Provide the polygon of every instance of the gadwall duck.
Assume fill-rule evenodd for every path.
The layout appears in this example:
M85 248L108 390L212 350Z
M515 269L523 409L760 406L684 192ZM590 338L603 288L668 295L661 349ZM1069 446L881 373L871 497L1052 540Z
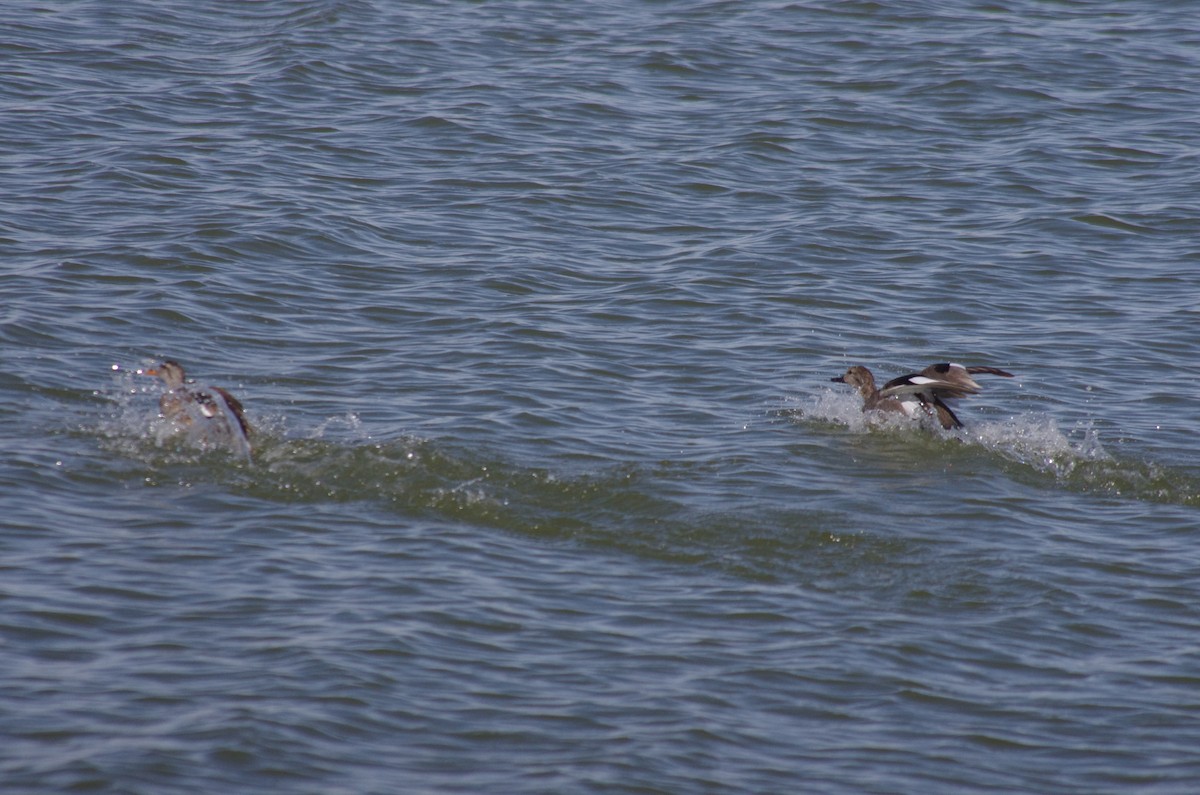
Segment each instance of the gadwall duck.
M186 381L183 367L176 362L168 360L140 372L146 375L159 377L168 389L159 399L160 414L188 434L190 438L203 444L227 447L249 456L251 451L249 439L251 430L245 419L242 405L235 397L221 387L213 386L200 386L191 381Z
M832 382L845 383L856 388L864 400L863 410L897 412L912 417L935 416L944 429L963 428L962 423L944 401L948 399L967 397L979 393L982 387L970 376L978 374L988 374L1013 378L1011 373L996 368L979 366L968 367L955 363L936 363L917 373L912 373L890 380L880 389L876 387L874 376L865 366L852 366L842 376L831 378Z

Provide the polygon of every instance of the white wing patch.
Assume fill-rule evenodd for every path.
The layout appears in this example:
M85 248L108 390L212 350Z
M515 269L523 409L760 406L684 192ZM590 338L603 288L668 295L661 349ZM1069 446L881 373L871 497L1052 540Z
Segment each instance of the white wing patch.
M924 376L914 375L904 383L888 387L880 392L883 397L918 394L925 394L929 395L936 394L938 390L952 390L958 392L963 391L963 387L943 380L929 378Z

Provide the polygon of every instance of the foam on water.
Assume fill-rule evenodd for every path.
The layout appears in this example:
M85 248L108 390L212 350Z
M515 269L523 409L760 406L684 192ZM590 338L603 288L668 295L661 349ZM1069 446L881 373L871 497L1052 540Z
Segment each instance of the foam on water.
M1108 454L1090 423L1080 423L1071 433L1064 433L1055 420L1044 415L1024 414L1003 420L975 422L954 435L959 438L995 453L1011 461L1052 475L1059 479L1068 478L1078 467L1090 464L1102 463L1116 466L1117 462Z
M826 390L815 395L788 401L798 405L784 410L793 417L805 423L830 423L844 427L851 433L921 434L923 441L942 439L949 444L966 444L995 456L1004 470L1017 479L1044 479L1047 475L1057 487L1153 501L1187 505L1200 504L1200 481L1193 475L1158 463L1119 458L1109 453L1091 422L1082 422L1065 432L1056 420L1043 414L1027 413L997 420L963 418L966 428L946 431L932 423L913 421L898 414L881 412L864 413L857 395Z

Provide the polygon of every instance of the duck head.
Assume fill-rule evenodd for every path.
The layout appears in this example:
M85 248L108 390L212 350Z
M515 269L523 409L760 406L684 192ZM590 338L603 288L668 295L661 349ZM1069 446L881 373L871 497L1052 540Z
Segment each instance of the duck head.
M842 376L831 378L831 382L844 383L852 386L865 396L872 394L876 391L875 381L871 372L865 367L856 365L849 368Z
M183 367L174 361L168 360L160 364L142 371L145 375L156 376L162 379L169 390L179 389L184 386L185 375Z

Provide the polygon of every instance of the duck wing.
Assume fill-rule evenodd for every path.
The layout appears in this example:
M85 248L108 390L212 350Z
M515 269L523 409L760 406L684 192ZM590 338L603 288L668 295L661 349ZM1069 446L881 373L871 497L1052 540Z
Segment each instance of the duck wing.
M968 383L978 388L978 384L969 376L975 374L990 374L1005 377L1015 377L1011 373L997 368L985 366L973 366L967 367L957 363L944 362L931 365L924 369L921 374L930 377L957 382Z
M963 424L949 407L943 402L941 398L935 395L932 399L931 403L935 410L938 420L944 429L964 428Z
M222 387L212 386L211 389L222 397L236 420L242 431L243 436L248 439L251 434L251 429L244 417L244 409L240 401Z
M959 398L975 394L980 391L977 385L950 381L925 375L921 373L913 373L890 380L878 393L883 397L903 395L921 395L931 400L938 397L947 398Z
M971 367L966 367L965 370L970 374L990 374L1009 378L1016 377L1011 373L994 367L978 366Z

